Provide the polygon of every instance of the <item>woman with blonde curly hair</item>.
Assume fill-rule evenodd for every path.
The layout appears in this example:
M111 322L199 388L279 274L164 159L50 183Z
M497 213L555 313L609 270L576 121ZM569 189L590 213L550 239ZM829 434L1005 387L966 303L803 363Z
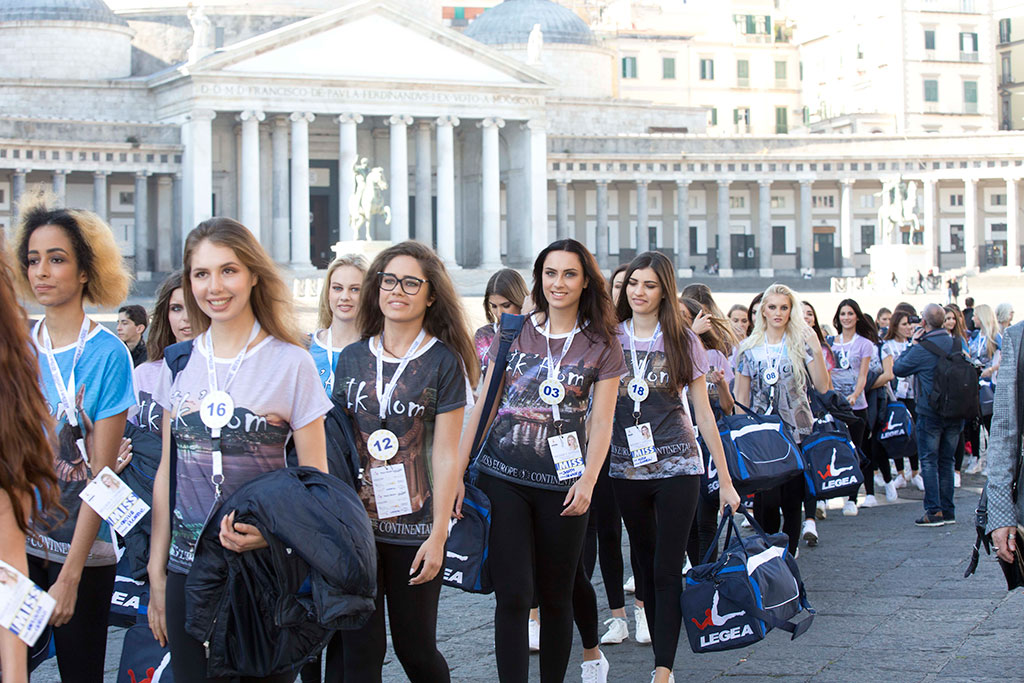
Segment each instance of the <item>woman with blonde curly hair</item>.
M44 395L55 418L58 447L54 460L62 504L69 514L60 523L37 516L38 539L28 538L29 576L57 601L52 617L58 664L63 681L100 682L103 678L107 620L115 575L116 559L110 531L91 508L81 505L79 494L90 479L107 465L114 470L128 409L136 404L132 378L133 365L127 348L112 332L90 320L84 312L84 302L109 309L118 306L127 295L131 281L109 226L93 212L56 208L52 197L36 190L23 198L14 244L18 266L18 287L45 310L44 318L36 324L31 335L37 349ZM86 456L83 423L93 423L91 452Z

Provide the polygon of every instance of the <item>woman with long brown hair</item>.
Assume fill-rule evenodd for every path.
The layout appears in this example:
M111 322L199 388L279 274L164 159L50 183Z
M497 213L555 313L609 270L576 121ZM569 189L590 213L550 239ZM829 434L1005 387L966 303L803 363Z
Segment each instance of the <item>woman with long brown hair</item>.
M527 285L517 270L506 268L493 273L486 284L483 302L486 324L477 329L474 335L474 345L481 369L481 376L486 373L487 361L487 352L498 331L501 315L507 313L514 315L521 314L525 302L529 295Z
M461 301L442 261L431 249L418 242L406 241L387 248L373 260L363 281L358 316L361 341L348 346L339 356L333 399L353 420L363 479L360 495L371 521L377 548L377 608L365 626L343 634L344 671L328 671L327 681L380 681L387 645L384 610L386 598L391 636L396 655L411 683L442 683L450 678L448 665L436 646L436 623L447 535L462 471L456 446L470 394L466 373L475 384L479 368Z
M191 231L184 244L182 291L194 337L187 362L174 377L166 360L152 398L163 409L162 428L163 450L154 485L151 546L148 570L150 581L149 625L159 643L169 642L175 680L197 682L206 681L207 655L203 644L185 631L185 581L193 563L196 546L205 522L236 489L259 475L285 467L285 442L293 438L299 464L327 471L323 417L332 407L320 384L314 363L292 321L291 295L275 266L248 228L229 218L210 218ZM235 522L233 512L223 517L219 537L223 547L238 553L266 547L266 541L257 527ZM173 507L170 495L172 424L174 441L178 445ZM281 682L294 680L294 672L259 678L242 677L242 682L257 680Z
M11 269L0 232L0 328L5 331L0 341L0 405L18 408L0 411L0 441L4 446L0 451L0 560L27 576L29 571L25 547L27 536L39 536L30 524L33 501L44 511L56 508L59 501L59 488L53 465L53 450L48 434L54 424L40 386L38 362L27 330L24 311L16 300ZM0 662L3 682L20 683L27 681L27 651L23 642L9 630L0 628Z

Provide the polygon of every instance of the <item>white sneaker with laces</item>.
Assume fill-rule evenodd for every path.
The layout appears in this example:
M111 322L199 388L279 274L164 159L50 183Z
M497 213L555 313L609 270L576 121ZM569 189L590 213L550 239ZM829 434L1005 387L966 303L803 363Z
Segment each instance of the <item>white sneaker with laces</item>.
M623 588L624 592L632 594L635 593L635 580L633 576L629 576L631 577L624 583Z
M601 637L600 644L620 644L629 637L627 619L620 617L613 617L604 621L603 623L609 627L605 634Z
M913 476L911 480L913 484L918 490L923 492L925 489L922 476L919 474Z
M827 505L826 501L822 500L818 501L816 505L815 516L818 520L823 520L827 518Z
M898 496L897 487L894 482L890 482L884 485L886 499L889 503L898 500Z
M870 508L877 507L878 503L877 500L873 494L868 494L860 505L860 507L865 508Z
M893 483L895 484L895 488L898 489L906 488L907 484L907 481L903 473L899 473L895 479Z
M540 649L540 623L533 619L528 619L528 627L529 649L532 652L538 652Z
M874 475L874 480L876 487L880 487L884 486L884 480L880 472L876 472Z
M852 501L847 500L844 504L843 509L843 516L857 516L858 512L857 504Z
M669 683L675 683L674 672L670 672L668 679ZM656 676L656 671L651 671L651 683L654 683Z
M600 657L598 660L586 661L581 664L581 679L582 683L606 683L610 667L609 663L603 653L600 653Z
M816 529L816 521L813 519L804 519L802 530L802 537L807 544L809 546L813 547L817 545L818 541L818 535Z
M647 644L651 643L651 638L646 617L645 608L634 605L635 629L635 638L637 643L643 644Z
M959 472L954 471L954 488L960 488L961 486L961 473Z

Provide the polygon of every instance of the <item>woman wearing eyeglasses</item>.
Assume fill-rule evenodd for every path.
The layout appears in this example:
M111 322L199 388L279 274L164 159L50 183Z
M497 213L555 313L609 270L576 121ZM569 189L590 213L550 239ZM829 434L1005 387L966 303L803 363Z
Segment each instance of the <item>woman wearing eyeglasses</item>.
M344 671L327 670L327 681L380 681L387 644L384 615L385 596L395 653L410 681L436 683L450 680L448 665L437 648L435 633L447 533L462 470L458 465L457 446L469 393L465 374L475 385L479 368L461 302L442 262L431 249L411 240L385 249L372 263L363 282L357 320L362 340L345 348L339 356L332 399L353 418L363 477L360 494L373 525L378 550L377 609L367 624L359 630L344 633Z

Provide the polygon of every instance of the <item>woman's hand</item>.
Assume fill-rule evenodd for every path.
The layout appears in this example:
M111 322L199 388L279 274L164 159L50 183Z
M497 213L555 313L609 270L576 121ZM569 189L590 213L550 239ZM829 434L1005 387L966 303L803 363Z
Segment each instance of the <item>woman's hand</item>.
M445 554L446 530L444 534L432 533L430 537L420 545L409 571L411 577L408 585L418 585L427 583L433 580L443 566Z
M719 490L720 504L720 512L724 515L726 506L728 506L734 514L738 510L741 503L741 499L738 493L731 483L721 485Z
M72 576L70 571L62 568L55 583L48 589L48 594L57 602L50 619L50 624L55 627L59 627L68 623L73 616L76 604L80 576Z
M1015 561L1014 556L1016 548L1016 529L1013 527L1004 527L993 530L992 537L993 547L996 549L998 557L1006 562L1011 563Z
M132 442L130 438L124 437L121 441L119 448L116 462L115 473L119 474L125 470L131 461L133 453Z
M707 373L706 378L707 382L717 385L723 384L725 380L725 376L723 371L719 369L715 369Z
M847 396L846 395L846 399L851 406L855 405L856 400L856 396L855 394L851 394Z
M710 316L706 312L702 311L694 317L691 327L692 331L699 336L700 335L711 330L712 326Z
M234 522L235 510L221 519L219 538L222 546L227 549L239 553L268 547L268 544L259 529L252 525Z
M147 616L150 629L156 641L163 647L167 645L166 609L166 575L165 571L149 567L148 572L150 592Z
M591 501L594 487L596 482L590 481L581 476L572 486L569 490L563 502L564 509L560 516L579 516L584 514L588 511Z
M454 508L452 515L453 518L459 519L463 519L462 510L462 504L465 497L465 485L464 480L460 479L456 486L456 494Z

